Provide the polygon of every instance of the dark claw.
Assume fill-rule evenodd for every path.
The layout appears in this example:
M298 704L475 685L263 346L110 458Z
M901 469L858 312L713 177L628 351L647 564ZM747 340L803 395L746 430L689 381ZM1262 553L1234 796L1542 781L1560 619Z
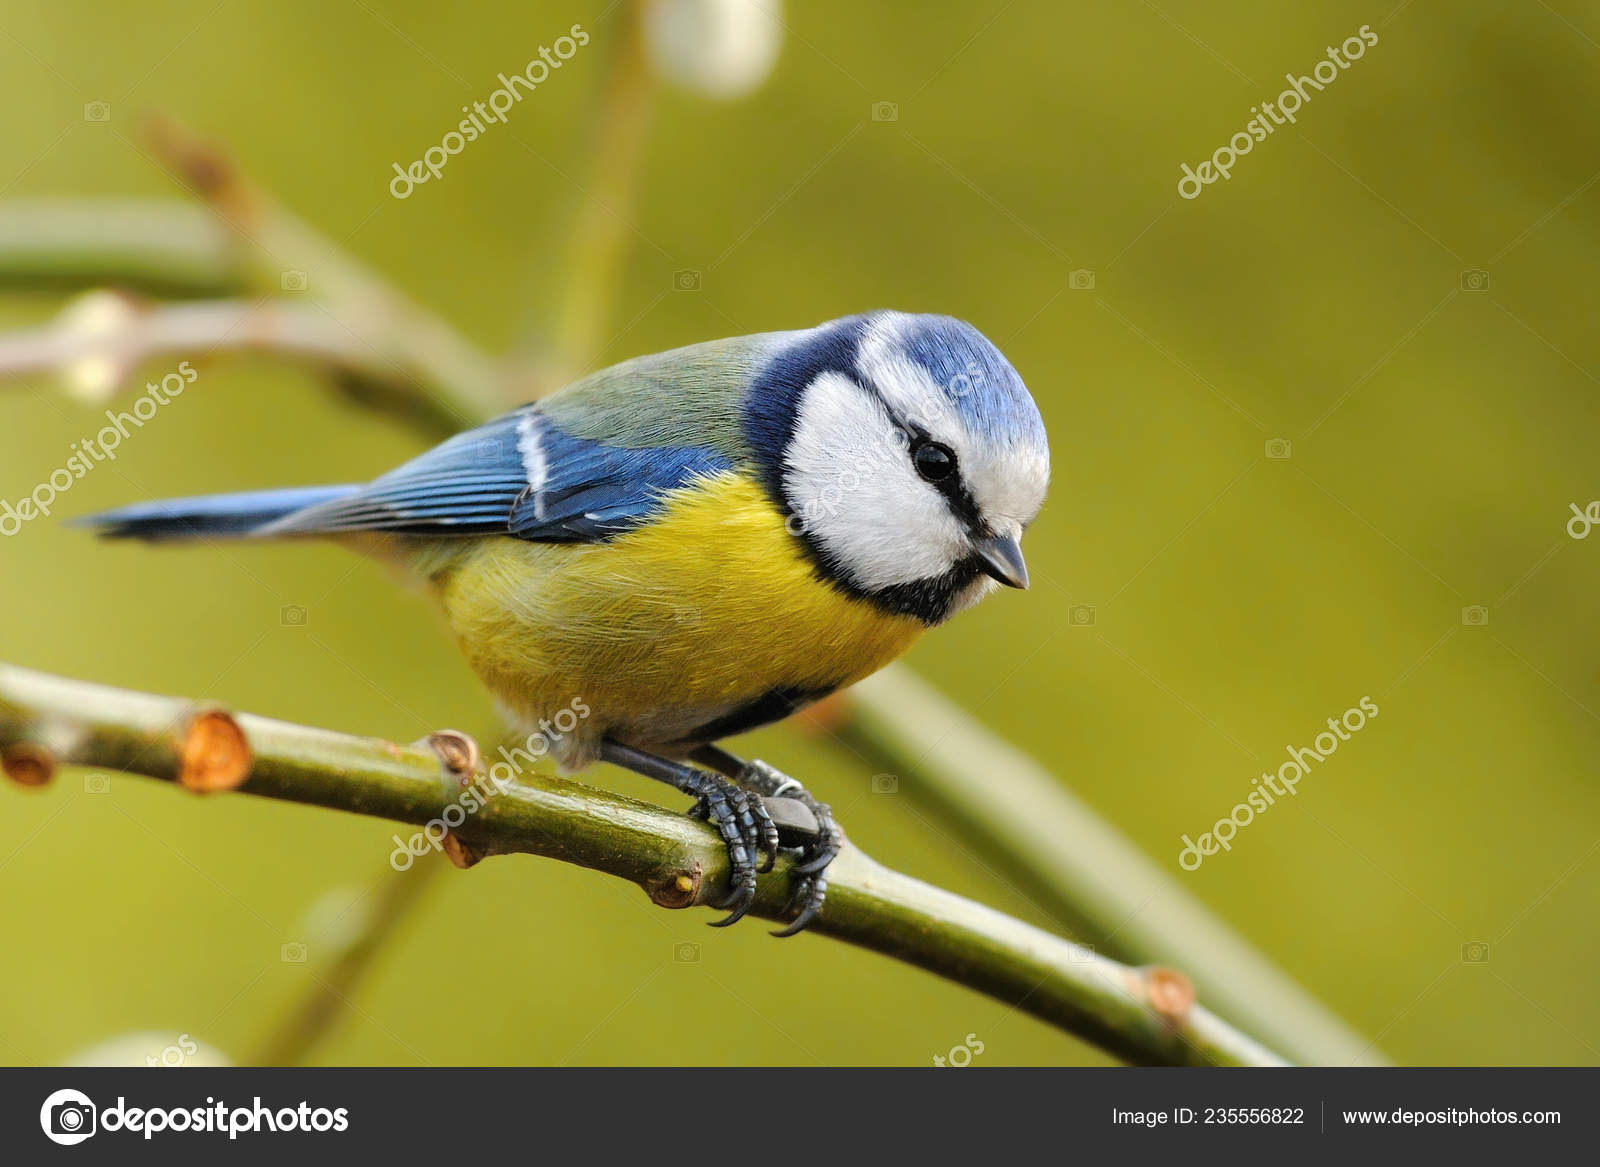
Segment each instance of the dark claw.
M788 927L770 934L782 939L794 935L806 928L818 914L826 898L827 884L826 876L821 874L803 878L796 883L795 892L787 906L791 911L797 904L801 905L800 913Z
M710 927L726 927L742 919L748 911L754 900L755 888L753 871L747 886L741 883L730 897L715 906L723 908L732 907L730 914L720 920L708 922ZM733 901L737 901L736 907Z
M837 835L834 830L831 818L824 819L828 809L825 805L821 805L822 814L817 816L823 830L816 845L805 860L794 867L794 872L801 875L812 875L824 871L838 855L840 847Z
M815 875L826 869L837 855L837 849L830 849L819 854L814 858L794 866L793 871L796 875L805 876Z
M729 894L713 906L731 910L729 915L721 920L710 922L710 926L726 927L743 918L753 903L756 887L756 870L750 863L745 848L741 845L737 847L730 847L730 862L732 867Z

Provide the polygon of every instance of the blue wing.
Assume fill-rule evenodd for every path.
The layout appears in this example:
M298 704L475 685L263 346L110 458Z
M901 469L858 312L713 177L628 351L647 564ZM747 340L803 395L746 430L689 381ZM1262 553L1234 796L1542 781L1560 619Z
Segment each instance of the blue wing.
M713 475L733 467L727 455L699 446L623 447L567 434L536 406L529 406L453 438L355 492L294 512L251 533L262 535L311 534L373 531L432 536L510 535L534 542L602 541L636 527L660 509L665 494L699 477Z

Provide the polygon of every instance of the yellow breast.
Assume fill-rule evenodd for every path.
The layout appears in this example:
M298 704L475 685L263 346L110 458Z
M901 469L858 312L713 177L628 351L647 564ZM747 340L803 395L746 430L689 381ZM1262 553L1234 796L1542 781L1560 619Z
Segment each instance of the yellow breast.
M583 735L593 739L606 732L645 748L673 742L692 729L776 690L826 691L861 680L907 649L925 629L921 621L881 611L821 580L759 484L740 474L724 473L671 492L658 519L604 544L550 544L498 538L432 545L420 561L474 669L507 706L532 722L579 699L592 710Z

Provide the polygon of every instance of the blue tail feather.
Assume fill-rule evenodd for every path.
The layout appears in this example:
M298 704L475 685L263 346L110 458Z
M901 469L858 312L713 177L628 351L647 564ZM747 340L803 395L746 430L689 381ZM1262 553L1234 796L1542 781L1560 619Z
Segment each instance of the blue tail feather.
M260 528L307 507L341 498L363 489L358 485L337 485L274 490L162 500L139 503L71 520L70 525L92 527L106 538L136 538L150 540L175 540L200 537L249 537Z

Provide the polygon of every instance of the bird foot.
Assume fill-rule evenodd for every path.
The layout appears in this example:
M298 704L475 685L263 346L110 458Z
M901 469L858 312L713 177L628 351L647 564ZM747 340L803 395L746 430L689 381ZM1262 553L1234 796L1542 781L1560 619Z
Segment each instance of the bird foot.
M806 928L815 918L825 901L828 884L826 871L842 847L843 835L832 817L831 808L814 797L798 782L764 762L753 760L744 764L738 775L739 784L767 798L792 800L807 809L815 821L815 829L792 869L794 881L786 912L796 914L789 926L772 934L779 937L792 936Z

